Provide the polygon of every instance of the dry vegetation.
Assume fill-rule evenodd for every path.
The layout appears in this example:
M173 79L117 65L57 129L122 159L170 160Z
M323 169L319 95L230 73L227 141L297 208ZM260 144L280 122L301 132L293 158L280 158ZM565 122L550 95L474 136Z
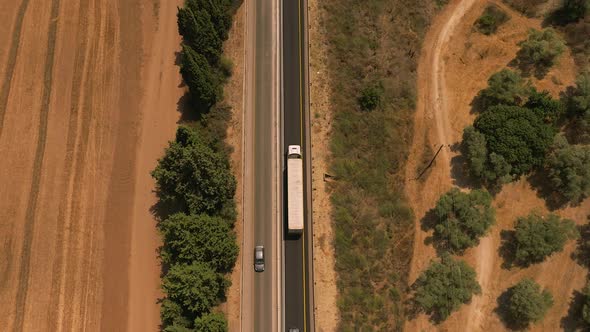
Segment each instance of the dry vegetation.
M368 329L393 331L400 328L404 318L401 302L406 288L407 273L413 245L413 215L405 200L403 189L403 173L412 131L412 116L415 103L417 59L422 39L438 4L431 1L393 1L375 0L359 2L350 0L342 1L331 0L321 3L320 22L327 40L329 81L334 82L329 93L334 111L330 146L332 162L328 172L338 180L331 182L328 189L331 193L337 278L340 325L337 330ZM368 91L363 101L366 110L376 106L374 110L362 111L358 101L362 91Z

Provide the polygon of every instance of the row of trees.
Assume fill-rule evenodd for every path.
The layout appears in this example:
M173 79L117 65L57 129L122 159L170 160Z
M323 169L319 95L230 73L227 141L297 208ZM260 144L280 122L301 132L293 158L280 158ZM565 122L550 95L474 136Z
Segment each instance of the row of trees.
M224 276L233 269L239 250L233 230L233 223L235 219L234 196L236 185L226 154L213 148L214 144L201 134L202 127L179 126L176 137L166 150L165 154L152 174L156 181L159 200L157 210L162 219L157 225L163 239L163 245L160 249L160 256L165 267L162 287L167 297L162 301L161 310L162 323L165 331L227 331L227 324L223 315L211 312L212 308L225 300L225 293L231 282Z
M189 89L189 97L194 106L201 112L206 112L222 98L222 86L231 72L231 65L222 55L222 42L227 39L232 20L230 11L232 0L211 1L205 0L186 0L184 8L179 8L177 16L179 32L183 38L183 44L180 61L181 74Z
M239 251L233 227L236 215L234 197L237 184L231 171L226 147L223 141L227 124L227 110L217 106L222 96L222 86L231 72L231 67L222 55L222 43L226 39L231 23L231 0L212 1L206 0L186 0L184 7L178 9L178 27L183 40L180 62L180 71L188 90L191 108L200 116L199 121L190 125L181 125L177 130L175 140L170 143L152 174L156 182L156 189L159 200L154 209L159 219L158 228L163 240L160 255L163 265L162 286L165 296L160 304L163 331L189 332L193 331L216 332L227 331L228 327L224 315L211 310L225 300L225 294L231 282L225 277L234 267Z

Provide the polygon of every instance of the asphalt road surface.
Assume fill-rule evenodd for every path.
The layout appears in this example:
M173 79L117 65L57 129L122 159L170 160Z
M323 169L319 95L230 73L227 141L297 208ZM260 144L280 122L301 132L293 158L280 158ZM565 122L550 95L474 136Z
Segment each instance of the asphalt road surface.
M254 245L263 245L265 249L265 272L254 274L254 296L255 300L254 319L254 331L272 331L272 320L275 312L273 307L272 294L274 282L272 270L277 268L273 265L276 254L273 250L273 245L276 235L274 223L276 219L272 212L272 195L275 191L271 175L274 165L273 158L276 154L272 152L274 144L272 114L275 109L272 98L272 85L275 81L272 75L272 46L272 27L273 20L272 1L266 0L256 0L255 15L256 19L255 38L256 51L254 72L255 78L254 111L254 218ZM244 256L248 256L253 256L253 252L246 252Z
M310 195L310 155L309 145L306 140L309 129L306 125L308 113L307 88L307 52L305 48L306 37L305 33L307 0L282 0L283 4L283 43L282 47L283 63L283 123L284 145L281 157L285 158L288 145L302 145L305 173L304 179L305 187L305 219L304 233L299 237L291 237L284 234L285 241L284 246L284 290L285 326L287 330L292 327L298 328L302 331L311 331L313 325L310 284L312 273L309 249L312 236L311 230ZM283 167L283 187L286 188L285 172ZM282 219L286 221L286 200L283 204L285 213ZM284 230L288 229L285 223Z

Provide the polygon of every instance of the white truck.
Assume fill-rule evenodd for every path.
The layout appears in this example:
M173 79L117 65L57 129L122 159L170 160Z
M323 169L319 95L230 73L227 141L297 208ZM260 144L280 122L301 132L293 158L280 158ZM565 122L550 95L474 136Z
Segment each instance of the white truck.
M301 154L301 147L298 145L288 145L287 164L287 216L288 234L295 235L303 233L304 223L303 189L303 160Z

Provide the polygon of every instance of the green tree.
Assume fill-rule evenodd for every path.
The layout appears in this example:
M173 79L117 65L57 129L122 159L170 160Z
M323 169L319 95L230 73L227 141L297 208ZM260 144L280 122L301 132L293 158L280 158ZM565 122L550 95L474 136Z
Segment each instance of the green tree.
M232 174L228 160L224 155L213 150L196 130L185 126L180 126L177 131L175 141L170 143L165 152L165 156L159 160L156 168L152 173L157 185L157 191L162 208L166 210L166 215L178 212L197 215L203 213L219 216L226 206L231 205L236 188L236 181Z
M488 87L485 89L480 91L479 96L485 109L489 107L502 104L503 105L520 105L525 99L528 94L529 89L520 75L512 70L504 69L492 75L488 80Z
M474 123L474 128L485 136L488 153L494 153L501 157L510 167L510 175L517 177L531 171L534 167L538 167L543 165L547 149L551 145L555 130L551 125L546 123L532 110L523 107L499 105L492 107L486 112L478 116Z
M547 311L553 304L553 298L551 294L548 290L541 290L541 288L537 283L530 279L523 279L508 291L508 301L504 305L507 307L505 309L511 322L519 327L526 327L530 324L542 320Z
M562 7L558 9L551 15L550 19L555 23L559 25L565 25L576 22L585 17L590 9L590 0L564 0Z
M421 274L413 285L413 289L415 290L414 299L417 309L424 311L436 322L444 321L451 313L459 309L462 304L469 302L474 294L480 294L481 290L480 286L476 280L476 274L474 270L463 261L454 260L450 255L446 254L441 257L440 262L432 261L429 267Z
M469 193L465 193L456 188L454 188L440 197L434 209L435 214L437 218L437 222L434 228L434 239L440 247L455 253L461 253L462 251L479 243L479 237L484 235L495 220L495 212L491 205L492 197L487 191L481 190L474 190Z
M189 93L192 100L203 110L207 110L219 100L222 94L221 89L221 83L219 77L216 76L204 56L196 52L190 46L184 45L182 47L180 71L184 81L189 88Z
M551 183L556 191L560 193L569 201L578 204L581 200L590 195L590 146L586 145L570 145L563 136L559 135L555 139L553 147L547 158L547 167Z
M219 313L208 313L200 317L195 320L195 330L201 332L227 332L228 328L227 322L223 314Z
M204 57L212 64L216 63L219 59L222 49L222 42L212 22L209 12L203 9L198 9L194 10L189 7L179 8L177 15L179 32L183 37L185 43Z
M487 151L485 135L479 132L472 126L469 126L464 129L463 136L463 152L472 175L478 178L482 178L486 169L487 155Z
M488 5L482 14L475 23L476 28L483 34L490 35L496 32L498 27L502 24L509 20L509 15L500 8L494 5Z
M161 319L164 326L189 327L191 323L184 315L182 307L177 303L173 301L166 297L161 303L160 312Z
M162 288L170 300L180 305L184 312L190 314L190 318L194 319L203 314L208 313L211 308L219 304L223 298L226 290L230 283L224 276L212 270L210 266L203 262L194 262L190 265L181 264L173 265L163 279Z
M562 102L558 99L553 99L548 91L539 92L533 89L530 93L527 101L524 105L524 107L532 110L539 115L538 116L542 118L545 123L554 123L565 113L565 108Z
M236 239L230 225L222 219L218 217L214 217L202 214L196 216L179 213L173 215L161 222L158 226L164 238L164 245L162 255L163 261L168 264L173 264L184 263L189 264L193 261L207 262L216 272L227 273L233 269L238 253L239 249L236 243Z
M578 234L573 221L565 219L561 220L559 216L552 214L544 217L536 213L532 213L525 217L518 217L515 229L515 252L514 259L516 263L522 266L527 266L531 264L542 262L547 257L554 253L562 250L568 238L575 238Z
M227 40L227 35L232 23L232 18L230 12L232 1L230 0L219 0L215 1L205 0L186 0L186 8L195 12L202 10L206 11L209 15L220 40Z
M590 113L590 72L584 72L577 77L576 82L576 86L572 90L571 94L568 101L568 110L571 115L576 116L583 116Z
M360 106L363 111L371 111L375 109L380 105L383 93L383 87L379 84L375 84L377 85L372 85L365 88L361 91L361 95L358 100Z
M527 39L519 43L520 49L517 54L517 58L524 69L532 67L544 73L556 62L557 57L561 55L565 50L566 47L565 42L553 28L547 28L540 31L530 28Z

